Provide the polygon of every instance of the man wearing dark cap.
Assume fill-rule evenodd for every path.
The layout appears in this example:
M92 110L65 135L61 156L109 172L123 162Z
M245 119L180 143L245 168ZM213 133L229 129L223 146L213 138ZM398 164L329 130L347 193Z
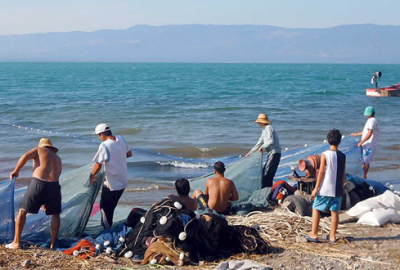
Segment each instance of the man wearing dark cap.
M102 143L101 143L93 161L96 162L90 175L90 183L93 184L96 178L96 175L101 169L104 163L105 181L102 190L100 204L100 210L102 215L101 222L104 229L108 229L112 227L114 211L117 205L119 200L128 184L127 179L127 163L126 159L132 156L131 149L123 137L118 135L114 136L111 130L107 124L103 123L96 126L94 134L97 134Z
M38 146L27 152L20 158L14 170L10 175L10 180L19 176L19 172L28 160L33 160L33 169L32 178L22 200L15 225L15 234L14 241L5 247L11 249L16 249L20 248L20 242L22 231L26 221L26 217L27 213L37 214L40 208L43 207L43 211L48 215L52 215L51 224L51 241L50 248L54 250L60 225L61 201L61 188L59 184L59 179L62 169L62 164L61 160L57 154L58 149L52 145L50 139L46 138L42 138L39 142Z

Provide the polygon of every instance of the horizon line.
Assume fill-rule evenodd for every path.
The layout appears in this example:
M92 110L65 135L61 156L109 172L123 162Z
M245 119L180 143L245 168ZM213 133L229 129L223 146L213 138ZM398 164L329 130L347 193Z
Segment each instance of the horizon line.
M157 28L161 27L182 26L225 26L229 27L238 26L244 26L267 27L272 27L286 29L305 29L314 30L329 29L346 26L362 26L369 25L381 27L386 27L390 26L395 27L400 27L400 25L387 24L385 25L370 23L363 23L359 24L345 24L328 27L319 27L314 28L298 27L285 27L272 25L256 24L175 24L161 25L139 24L127 28L115 29L111 29L107 28L90 31L74 30L62 32L63 31L43 32L26 33L18 34L0 34L0 36L20 36L29 35L60 34L64 34L80 32L81 33L93 33L103 31L124 31L136 27L152 27Z

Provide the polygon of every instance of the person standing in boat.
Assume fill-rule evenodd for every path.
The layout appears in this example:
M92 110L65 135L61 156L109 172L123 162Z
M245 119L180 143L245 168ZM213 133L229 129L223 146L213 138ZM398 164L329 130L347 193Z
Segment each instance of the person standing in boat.
M93 184L96 178L96 174L101 170L103 163L105 166L105 181L102 190L100 204L101 218L101 222L104 229L108 229L112 227L114 211L117 205L119 200L128 184L127 179L127 163L126 159L132 156L132 153L130 147L122 136L114 136L111 130L107 124L103 123L96 126L94 135L96 133L102 142L93 160L95 164L89 177L91 185Z
M249 152L246 157L257 151L262 153L264 152L268 153L268 158L263 171L262 188L268 187L272 187L273 183L273 179L275 175L280 162L281 156L281 148L278 135L274 128L272 126L266 114L259 114L258 119L253 123L257 123L263 130L260 138L256 144Z
M362 147L363 151L363 178L367 180L367 174L370 167L370 163L372 162L377 149L379 138L380 129L378 123L377 119L375 117L375 110L373 106L368 106L365 110L364 115L368 119L366 123L362 132L355 133L351 133L350 136L362 136L362 140L358 143L358 147Z

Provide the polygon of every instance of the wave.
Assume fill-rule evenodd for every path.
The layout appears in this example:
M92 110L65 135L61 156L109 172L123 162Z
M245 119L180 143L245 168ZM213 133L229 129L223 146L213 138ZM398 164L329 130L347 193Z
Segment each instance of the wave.
M178 161L174 161L170 162L158 162L156 163L162 166L170 166L178 168L186 168L193 169L204 168L208 168L209 166L209 164L205 163L200 163L202 162L197 163L193 163Z
M118 135L135 135L139 133L144 130L138 128L126 128L122 129L117 129L115 133Z
M131 188L129 187L125 189L125 192L140 192L154 190L162 189L159 185L155 184L150 184L149 186L143 187L131 187Z
M249 149L245 148L225 147L182 147L178 148L168 148L156 149L156 151L161 153L165 155L177 157L201 159L227 157L242 155L247 153Z
M400 144L393 144L395 145L388 146L383 149L390 150L400 150Z

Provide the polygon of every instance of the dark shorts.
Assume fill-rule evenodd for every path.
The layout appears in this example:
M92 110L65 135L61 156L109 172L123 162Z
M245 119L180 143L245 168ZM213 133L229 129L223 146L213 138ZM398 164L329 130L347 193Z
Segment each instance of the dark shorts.
M232 206L231 202L229 202L227 207L225 211L219 212L217 213L224 215L228 215L230 214L232 210Z
M49 182L38 179L33 177L30 182L28 186L27 190L21 202L20 207L22 209L29 213L37 214L42 205L45 205L46 211L46 215L61 214L61 188L58 182Z

